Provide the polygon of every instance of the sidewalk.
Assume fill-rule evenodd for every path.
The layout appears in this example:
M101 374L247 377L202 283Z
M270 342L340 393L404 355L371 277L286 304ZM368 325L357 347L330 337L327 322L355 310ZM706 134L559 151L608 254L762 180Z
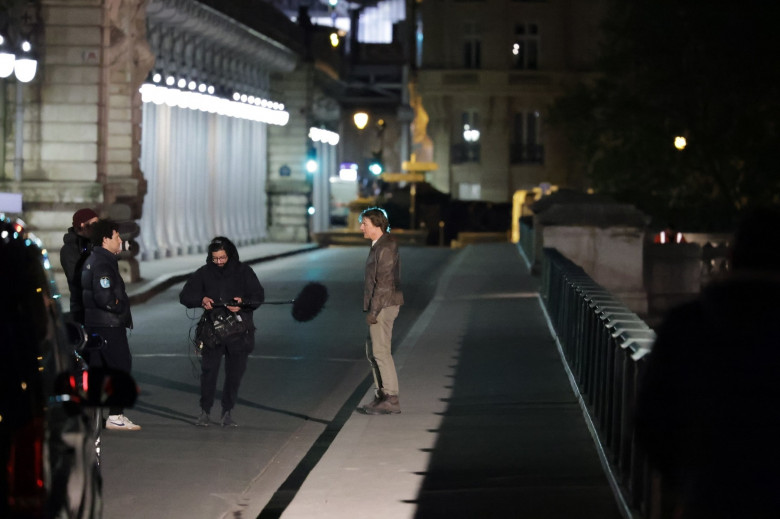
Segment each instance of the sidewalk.
M400 344L395 343L395 358L399 373L402 414L386 416L351 415L299 489L279 499L289 505L283 510L265 509L261 517L336 519L467 518L621 518L621 510L608 482L538 298L538 281L531 276L515 244L475 244L462 250L440 279L435 297ZM181 281L205 262L203 254L140 263L142 281L127 286L134 303L143 302L160 290ZM316 244L261 244L238 249L242 262L255 263L316 248ZM373 389L361 401L371 401Z
M436 296L401 344L396 344L402 414L373 417L354 412L283 512L282 519L403 518L620 518L621 514L566 373L537 294L537 280L530 275L515 245L488 244L465 247L441 279ZM368 402L373 395L369 391L363 401Z

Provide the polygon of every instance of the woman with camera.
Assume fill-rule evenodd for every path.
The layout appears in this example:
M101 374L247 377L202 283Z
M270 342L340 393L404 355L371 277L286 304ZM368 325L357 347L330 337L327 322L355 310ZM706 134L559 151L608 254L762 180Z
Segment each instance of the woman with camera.
M215 237L209 245L206 263L190 276L180 294L180 303L189 308L203 307L204 311L196 337L201 354L201 413L195 425L208 426L210 422L210 412L215 398L217 379L222 357L225 356L225 378L221 402L222 408L220 424L224 427L235 427L239 425L231 418L231 411L236 403L239 386L247 365L248 356L254 347L254 333L253 312L264 300L264 290L252 268L240 262L238 252L234 244L226 237Z

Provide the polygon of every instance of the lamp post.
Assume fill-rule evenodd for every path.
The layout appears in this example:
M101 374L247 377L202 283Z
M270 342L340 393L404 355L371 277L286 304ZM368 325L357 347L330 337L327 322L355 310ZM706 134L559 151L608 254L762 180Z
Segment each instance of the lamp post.
M15 148L14 171L14 177L17 182L22 181L24 157L23 151L24 141L24 109L23 84L31 81L35 76L37 69L37 60L34 59L31 53L32 47L28 41L24 41L21 46L22 52L15 60L14 71L17 81L16 89Z
M27 40L23 40L20 45L18 54L11 52L12 47L5 37L0 34L0 78L7 78L13 73L17 81L16 88L15 143L14 178L17 182L22 180L23 167L24 125L24 107L23 84L29 82L36 76L38 62L32 53L32 44Z

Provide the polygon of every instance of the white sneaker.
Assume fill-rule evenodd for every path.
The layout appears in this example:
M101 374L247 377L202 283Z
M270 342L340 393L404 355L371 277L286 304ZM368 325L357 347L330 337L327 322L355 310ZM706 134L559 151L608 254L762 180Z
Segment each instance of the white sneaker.
M109 416L106 422L106 429L117 430L137 431L142 427L134 423L122 414L123 415L109 415Z

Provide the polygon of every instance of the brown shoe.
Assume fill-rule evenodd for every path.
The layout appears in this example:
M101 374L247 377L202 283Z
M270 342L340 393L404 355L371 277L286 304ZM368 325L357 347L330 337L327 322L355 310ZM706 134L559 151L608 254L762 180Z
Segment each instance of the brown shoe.
M372 408L379 404L383 400L385 395L384 394L381 390L382 389L376 389L375 392L375 396L373 400L369 403L362 406L362 409L365 410L369 408Z
M366 406L364 410L366 414L374 415L391 414L396 414L401 413L398 395L384 395L381 401L372 407Z

